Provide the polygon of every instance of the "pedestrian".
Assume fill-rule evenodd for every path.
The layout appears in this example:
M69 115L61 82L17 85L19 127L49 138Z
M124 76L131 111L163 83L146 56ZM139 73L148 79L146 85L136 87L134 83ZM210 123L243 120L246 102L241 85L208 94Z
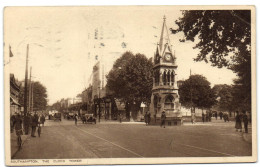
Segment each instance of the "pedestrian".
M241 116L239 112L237 110L236 114L237 113L235 118L236 122L235 125L236 131L240 130L241 133L242 131L242 127L241 120Z
M40 123L37 130L38 134L38 137L40 137L41 133L41 128Z
M202 114L202 120L204 124L205 119L205 115L203 111Z
M20 114L18 113L16 117L15 118L14 123L14 127L16 131L16 135L19 136L17 135L22 135L22 122L23 122Z
M206 111L206 122L210 121L209 120L209 113L210 112Z
M148 112L148 126L150 123L151 119L151 115L149 111Z
M40 118L40 122L42 125L43 126L44 126L45 118L46 117L42 114Z
M22 126L22 119L19 113L18 113L16 117L15 118L14 123L14 127L16 132L17 138L17 143L19 147L20 150L22 143L21 135L23 135Z
M216 110L215 112L215 117L217 121L218 114Z
M13 132L14 128L15 118L16 120L15 115L12 115L10 119L11 132Z
M243 114L243 121L244 125L245 133L248 133L248 124L249 120L248 122L248 117L246 113L246 111L244 111Z
M148 116L147 112L146 112L144 117L146 126L148 125Z
M211 122L212 115L212 111L209 111L209 122Z
M221 110L219 113L220 120L222 120L222 119L223 114Z
M77 114L74 115L75 124L77 127L77 122L78 118Z
M164 126L165 129L165 125L166 115L164 110L161 115L161 123L160 127Z
M36 128L38 125L38 118L37 114L33 114L35 115L32 117L32 122L31 126L32 128L31 133L31 137L36 137L35 134Z

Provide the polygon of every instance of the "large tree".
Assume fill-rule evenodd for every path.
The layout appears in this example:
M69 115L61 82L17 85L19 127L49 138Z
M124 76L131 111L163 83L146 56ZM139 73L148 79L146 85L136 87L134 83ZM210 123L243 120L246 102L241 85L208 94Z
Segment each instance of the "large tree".
M139 108L142 102L146 103L150 102L152 86L153 82L153 75L152 71L153 65L152 61L147 59L144 55L140 54L135 55L130 52L125 52L115 63L112 69L107 76L107 87L109 92L113 97L123 99L126 104L126 110L128 114L131 109L134 117Z
M220 85L216 85L213 87L213 91L216 93L218 101L216 104L217 109L221 110L222 111L228 111L230 114L231 116L231 113L234 109L236 107L233 103L233 92L234 90L232 86L230 85L222 84L218 84Z
M46 87L39 82L38 81L36 82L32 82L33 96L33 106L34 110L45 110L47 105L47 91ZM21 90L20 94L19 99L20 104L24 104L23 100L24 98L24 87L22 87ZM27 99L29 100L29 93L26 95L28 95ZM29 90L29 86L28 84L28 89L26 90Z
M241 87L240 91L243 95L242 97L236 96L237 100L244 104L244 109L251 110L251 10L187 10L182 12L183 16L176 21L178 28L176 29L171 29L173 33L182 32L184 33L184 38L179 40L183 42L189 40L194 42L197 44L193 47L200 50L200 52L194 60L199 61L211 62L212 65L220 68L222 67L226 67L232 70L236 73L238 77L235 81L236 86Z
M180 101L182 104L183 105L187 107L193 107L193 110L195 110L195 108L201 108L201 109L205 108L209 108L213 106L216 102L216 97L215 92L211 89L210 84L210 83L204 76L200 75L192 75L188 78L190 79L185 80L181 86L180 85L179 91L180 97Z

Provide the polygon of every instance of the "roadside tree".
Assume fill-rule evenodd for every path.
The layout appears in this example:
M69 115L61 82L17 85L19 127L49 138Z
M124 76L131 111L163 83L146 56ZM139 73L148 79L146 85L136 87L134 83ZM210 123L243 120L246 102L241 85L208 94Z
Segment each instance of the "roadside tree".
M242 107L250 112L251 108L251 14L250 10L187 10L182 12L183 16L176 21L178 28L176 29L171 29L173 33L184 32L184 38L179 40L182 42L191 41L196 43L193 49L198 49L201 51L194 60L199 61L211 62L212 65L220 68L225 67L235 72L238 77L234 82L236 86L240 88L238 94L242 94L244 96L235 96L237 102L244 104Z
M215 93L212 88L211 90L210 84L204 76L200 75L192 75L188 78L190 79L185 80L182 85L179 89L180 101L184 106L193 108L193 111L195 111L195 108L202 108L200 109L208 108L212 107L216 102L216 97Z
M152 71L153 65L152 61L147 59L143 54L138 54L134 55L130 52L126 52L116 61L112 69L107 76L107 88L111 96L125 100L127 117L130 118L130 111L132 112L132 116L135 118L142 102L149 104L150 100L153 80L153 75Z

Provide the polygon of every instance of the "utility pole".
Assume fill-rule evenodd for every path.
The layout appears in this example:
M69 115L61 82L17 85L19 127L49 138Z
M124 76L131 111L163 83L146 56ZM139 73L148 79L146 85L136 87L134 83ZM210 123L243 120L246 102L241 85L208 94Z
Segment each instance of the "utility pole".
M25 81L24 96L24 116L28 115L27 114L27 90L28 92L27 87L28 73L28 62L29 48L29 44L27 44L27 48L26 61L25 77Z
M33 87L34 83L32 81L31 90L31 112L33 112Z
M190 94L191 108L191 114L193 111L193 107L192 94L192 85L191 72L191 68L190 70Z
M28 62L29 48L29 44L27 44L27 48L26 61L25 77L25 81L24 94L24 127L25 133L26 135L30 132L28 131L29 129L29 117L27 111L27 89L28 73Z
M31 90L32 86L31 81L31 77L32 67L30 67L30 73L29 86L29 99L28 104L29 102L28 107L28 111L31 112Z

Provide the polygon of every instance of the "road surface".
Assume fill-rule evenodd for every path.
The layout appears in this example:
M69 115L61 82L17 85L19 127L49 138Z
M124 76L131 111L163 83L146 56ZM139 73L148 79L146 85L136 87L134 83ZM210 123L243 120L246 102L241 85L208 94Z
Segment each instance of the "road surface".
M79 121L77 126L74 125L74 121L70 120L55 121L47 120L45 125L42 129L41 137L32 138L28 137L21 150L15 154L14 159L36 159L91 158L122 158L165 157L214 157L247 156L251 156L252 153L251 144L243 140L242 133L235 131L234 122L225 123L220 121L202 124L202 123L193 125L189 124L181 126L175 126L163 128L156 126L146 126L142 123L133 123L103 122L95 124L83 124Z

